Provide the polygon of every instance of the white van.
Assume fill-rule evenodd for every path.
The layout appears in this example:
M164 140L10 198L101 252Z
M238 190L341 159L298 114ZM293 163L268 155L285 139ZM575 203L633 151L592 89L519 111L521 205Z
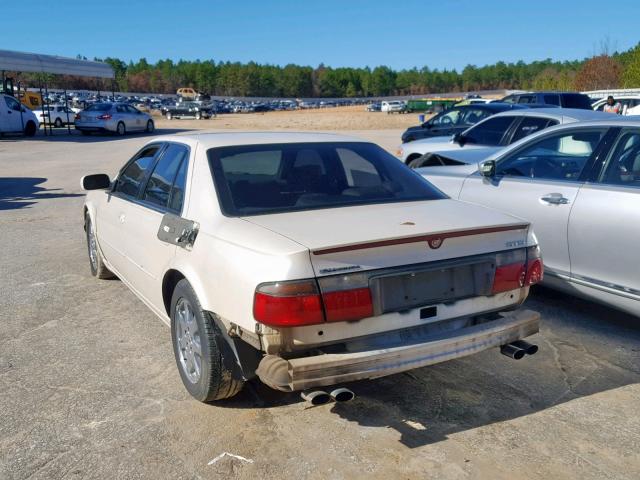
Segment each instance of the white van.
M405 111L406 107L406 103L402 101L383 101L381 104L381 111L383 112L390 113L394 112L401 113Z
M9 133L23 133L28 136L33 136L37 131L39 126L39 122L36 116L33 112L23 105L15 98L6 94L0 94L0 134Z

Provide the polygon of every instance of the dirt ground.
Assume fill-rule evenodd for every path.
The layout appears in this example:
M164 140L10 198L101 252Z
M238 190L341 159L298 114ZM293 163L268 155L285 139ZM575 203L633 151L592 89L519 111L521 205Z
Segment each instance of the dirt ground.
M0 140L0 435L0 480L35 479L429 479L526 479L637 480L640 476L640 322L616 311L538 287L527 301L527 307L542 312L541 332L530 339L541 347L538 355L515 362L493 349L474 356L368 382L349 384L358 397L353 402L310 408L295 394L281 394L253 381L233 400L212 406L196 402L184 391L174 362L169 331L119 280L99 281L90 276L82 220L83 193L78 184L83 174L104 172L112 175L152 136L70 136L59 134L52 138ZM391 151L398 143L402 127L371 130L373 122L408 121L411 116L349 115L328 111L222 117L196 123L206 128L226 122L246 129L327 128L330 121L351 126L349 133L376 141ZM175 121L167 129L161 120L158 133L181 133L191 122Z
M349 130L405 129L419 123L417 113L405 114L390 114L379 112L365 112L365 105L357 106L259 113L222 114L212 119L202 120L195 120L185 119L169 121L158 115L153 115L158 128L214 129L267 130L330 130L334 131Z

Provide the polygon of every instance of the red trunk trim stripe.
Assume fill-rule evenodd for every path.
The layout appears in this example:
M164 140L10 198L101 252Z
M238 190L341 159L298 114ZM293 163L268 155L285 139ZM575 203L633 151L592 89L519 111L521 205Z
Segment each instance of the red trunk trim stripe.
M455 231L438 234L422 235L382 241L369 242L317 250L311 252L315 255L323 255L342 252L403 244L425 242L430 242L439 240L443 241L448 238L453 238L516 230L526 229L530 226L527 224L519 224L499 227L492 227Z

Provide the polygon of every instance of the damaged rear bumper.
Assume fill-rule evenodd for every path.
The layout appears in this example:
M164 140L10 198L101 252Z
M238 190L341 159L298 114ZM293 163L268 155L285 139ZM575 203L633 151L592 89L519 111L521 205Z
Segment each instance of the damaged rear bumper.
M262 382L277 390L286 391L295 391L364 379L372 379L474 354L487 349L507 344L539 332L539 313L529 310L520 310L514 312L502 313L498 319L470 326L438 335L427 336L421 341L416 342L415 337L410 345L399 345L376 349L364 349L360 351L344 353L329 353L286 360L278 356L268 355L263 358L256 372Z

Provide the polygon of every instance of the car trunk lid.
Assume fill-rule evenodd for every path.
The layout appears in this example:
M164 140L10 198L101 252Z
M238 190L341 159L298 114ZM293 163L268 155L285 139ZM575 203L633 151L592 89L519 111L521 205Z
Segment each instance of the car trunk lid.
M448 199L428 201L407 202L347 207L244 217L245 220L280 234L308 248L312 265L318 277L353 272L429 263L474 256L526 246L528 223L517 218L476 205Z

